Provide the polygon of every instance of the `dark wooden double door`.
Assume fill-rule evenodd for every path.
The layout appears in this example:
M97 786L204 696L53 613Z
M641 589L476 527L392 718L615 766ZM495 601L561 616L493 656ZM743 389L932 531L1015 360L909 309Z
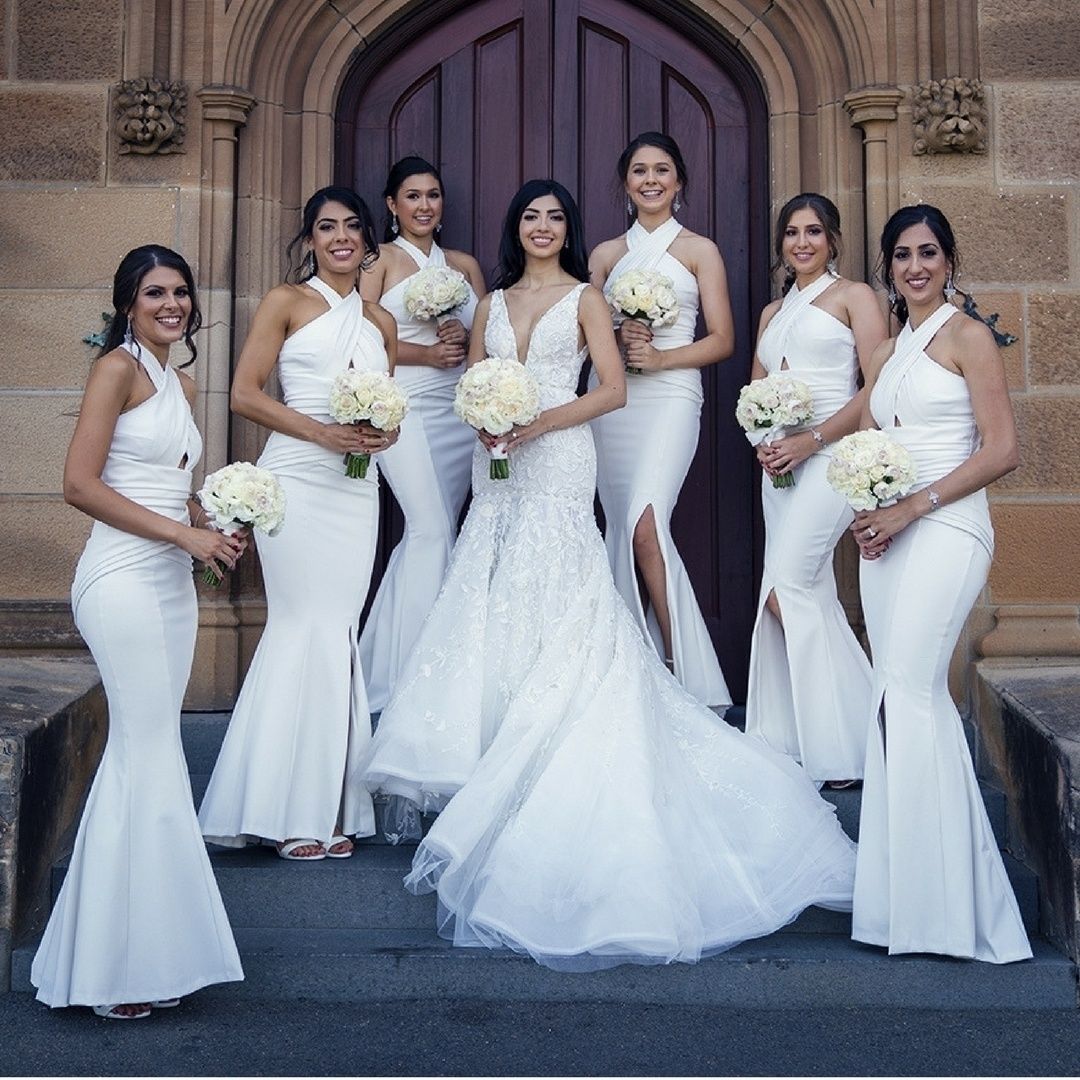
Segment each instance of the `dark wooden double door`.
M381 192L389 165L404 154L420 154L440 166L447 192L442 244L473 252L490 279L505 207L524 179L550 175L565 184L581 205L589 247L627 228L623 193L615 175L615 161L630 137L643 130L664 130L676 138L686 158L691 182L680 218L688 227L717 240L726 261L737 335L735 356L705 371L706 398L699 449L674 515L673 528L735 698L742 700L759 567L760 525L751 455L733 419L734 402L749 370L757 313L767 298L767 180L763 111L755 88L739 61L672 5L642 5L613 0L482 0L465 6L434 2L362 54L342 93L337 120L337 180L355 185L382 220ZM401 530L396 508L385 517L380 568Z

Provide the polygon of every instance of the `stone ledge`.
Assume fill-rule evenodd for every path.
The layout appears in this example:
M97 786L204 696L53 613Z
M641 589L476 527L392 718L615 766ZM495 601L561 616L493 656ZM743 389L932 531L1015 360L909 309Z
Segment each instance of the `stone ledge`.
M96 667L85 652L64 657L0 656L0 991L8 988L11 948L23 938L38 933L46 916L51 867L69 840L101 753L107 729L107 706Z
M994 772L1008 799L1009 848L1039 876L1040 931L1075 960L1080 956L1080 664L1008 660L983 660L976 665L978 705L977 758L981 775Z

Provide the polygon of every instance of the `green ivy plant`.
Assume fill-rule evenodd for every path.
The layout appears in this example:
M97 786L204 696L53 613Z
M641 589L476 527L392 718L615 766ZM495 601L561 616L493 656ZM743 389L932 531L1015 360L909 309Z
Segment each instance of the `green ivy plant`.
M100 349L105 345L107 330L112 318L112 313L102 312L101 318L105 326L100 330L96 332L90 332L82 338L82 342L89 346Z

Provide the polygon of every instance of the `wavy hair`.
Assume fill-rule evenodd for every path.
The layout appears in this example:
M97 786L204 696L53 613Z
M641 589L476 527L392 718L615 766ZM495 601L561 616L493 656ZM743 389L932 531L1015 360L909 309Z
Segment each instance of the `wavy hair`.
M773 272L784 266L782 253L784 233L793 215L799 210L808 209L813 212L824 229L828 240L831 260L837 260L842 252L842 239L839 211L832 201L820 193L803 192L787 201L778 214L774 238L774 250L776 258L772 268ZM782 291L785 295L795 282L795 271L785 266L785 278Z
M559 254L560 267L578 280L584 282L589 280L588 264L582 219L576 202L565 187L553 179L533 179L526 182L511 199L504 222L499 248L499 261L492 289L508 289L523 276L525 265L525 255L519 234L519 225L526 208L536 199L550 194L557 199L566 215L567 231L565 243Z

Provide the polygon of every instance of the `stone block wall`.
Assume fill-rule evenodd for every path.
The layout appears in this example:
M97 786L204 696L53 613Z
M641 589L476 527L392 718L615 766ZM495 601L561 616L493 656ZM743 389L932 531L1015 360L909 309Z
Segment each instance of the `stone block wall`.
M974 612L954 666L954 689L958 689L973 656L1080 656L1080 300L1080 7L1048 0L978 0L979 74L985 87L990 124L987 154L901 154L901 203L930 202L943 208L955 228L963 265L959 286L973 293L982 315L999 314L998 327L1017 335L1017 343L1002 349L1018 425L1022 462L1017 470L991 488L991 510L997 538L996 556L982 604ZM900 107L901 139L910 131L910 109Z
M79 643L65 606L74 566L90 526L85 516L65 505L61 496L63 460L94 350L81 339L103 328L101 314L110 310L111 277L124 252L141 243L156 242L178 247L195 257L195 244L181 239L197 237L198 144L190 152L129 163L112 130L111 87L125 75L125 2L115 0L0 0L0 289L0 609L0 645L69 646ZM197 195L185 205L183 186L193 186Z

